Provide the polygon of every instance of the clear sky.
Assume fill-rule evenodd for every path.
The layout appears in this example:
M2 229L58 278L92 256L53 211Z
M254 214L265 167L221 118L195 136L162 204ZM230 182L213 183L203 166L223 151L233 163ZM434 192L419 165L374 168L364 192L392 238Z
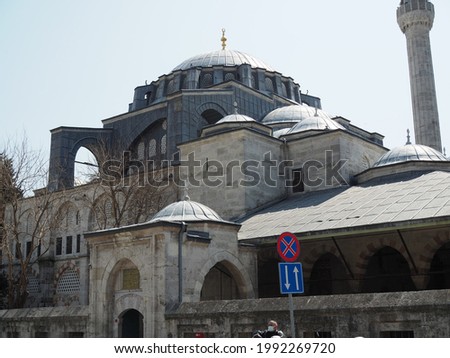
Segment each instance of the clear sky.
M396 23L396 9L400 0L300 0L260 1L167 0L161 1L139 0L0 0L0 145L8 138L20 138L25 130L33 148L49 152L51 129L62 126L101 127L101 120L126 112L133 97L134 88L168 73L181 62L195 55L220 49L221 28L226 28L227 48L242 51L261 59L300 84L302 91L321 97L323 109L333 115L341 115L359 127L385 135L385 145L389 148L405 144L407 127L413 130L405 38ZM436 18L431 37L443 146L450 152L450 0L434 0Z

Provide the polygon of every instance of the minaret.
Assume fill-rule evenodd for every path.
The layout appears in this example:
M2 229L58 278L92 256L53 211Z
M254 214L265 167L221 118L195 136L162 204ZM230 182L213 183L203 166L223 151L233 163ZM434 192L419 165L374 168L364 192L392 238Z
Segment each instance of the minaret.
M406 35L409 67L414 126L415 138L416 144L426 145L442 152L442 148L436 94L431 51L429 33L433 25L434 15L434 5L427 0L402 0L397 10L397 20L401 30Z

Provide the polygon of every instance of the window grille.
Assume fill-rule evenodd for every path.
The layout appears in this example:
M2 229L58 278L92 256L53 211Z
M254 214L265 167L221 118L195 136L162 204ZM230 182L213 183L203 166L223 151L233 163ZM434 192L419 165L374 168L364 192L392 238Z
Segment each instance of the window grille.
M232 73L226 73L225 78L224 76L225 81L235 80L233 79L235 79L235 75Z
M156 141L155 139L151 139L149 143L148 154L149 154L149 158L155 157L156 155Z
M40 286L38 278L32 275L30 275L26 278L28 279L27 290L30 294L36 294L40 292Z
M166 136L165 134L161 139L161 154L166 154L167 147L167 143Z
M73 269L68 268L70 269L66 269L60 277L57 284L56 292L65 294L70 293L75 293L80 291L80 280L77 272Z
M266 91L271 92L273 92L273 83L271 79L266 77L265 82Z
M211 86L213 84L212 75L210 74L205 74L202 79L201 84L201 88L205 88Z

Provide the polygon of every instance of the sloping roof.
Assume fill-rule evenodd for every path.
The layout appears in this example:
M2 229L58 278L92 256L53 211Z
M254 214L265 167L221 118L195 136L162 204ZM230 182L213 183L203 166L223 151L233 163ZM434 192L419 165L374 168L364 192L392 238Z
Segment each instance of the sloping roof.
M359 228L381 225L392 225L404 222L418 221L446 217L450 218L450 173L437 171L424 174L412 173L394 178L368 182L363 185L312 192L294 196L241 220L242 227L239 233L239 240L279 236L282 232L302 233L306 236L316 236L324 232L337 231L348 231Z

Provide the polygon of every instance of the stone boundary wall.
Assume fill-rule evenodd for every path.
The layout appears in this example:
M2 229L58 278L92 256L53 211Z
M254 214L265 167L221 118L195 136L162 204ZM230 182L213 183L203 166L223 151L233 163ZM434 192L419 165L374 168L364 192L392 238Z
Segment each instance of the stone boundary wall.
M324 296L303 296L293 297L296 337L313 337L328 332L333 338L368 337L380 337L384 334L402 334L399 332L411 332L415 338L424 337L450 337L450 290L359 294ZM191 337L200 332L204 333L206 337L240 337L249 338L255 329L265 329L268 321L272 319L277 321L280 328L287 336L291 336L288 297L278 298L188 303L182 304L176 313L167 314L169 336L178 337Z
M0 310L0 337L5 338L32 338L37 337L44 338L48 337L53 338L77 338L88 337L89 313L89 306L76 306L74 307L55 307L33 308L4 310Z
M327 334L333 338L368 337L376 338L386 334L411 334L416 338L450 338L450 290L380 293L323 296L293 296L296 337L312 337ZM196 333L203 333L207 337L227 338L250 337L252 332L257 329L265 329L268 320L274 319L287 336L291 336L289 314L289 303L287 297L275 298L220 301L207 301L191 303L183 303L176 311L166 314L168 337L194 337ZM0 337L89 337L89 306L84 306L70 307L36 308L8 310L0 310Z

